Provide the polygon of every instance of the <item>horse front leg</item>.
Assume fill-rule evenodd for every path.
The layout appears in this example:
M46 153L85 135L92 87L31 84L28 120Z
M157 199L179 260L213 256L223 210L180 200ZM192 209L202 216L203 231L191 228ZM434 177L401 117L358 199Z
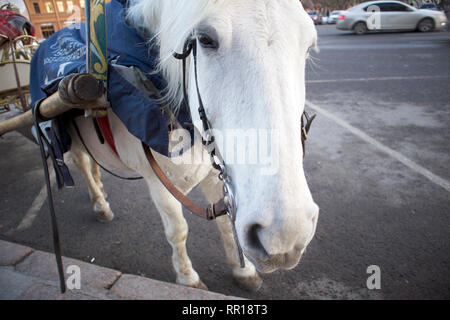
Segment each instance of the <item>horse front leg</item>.
M104 189L104 186L101 180L101 174L100 167L95 161L91 161L91 169L94 180L98 187L101 191L105 199L108 197L108 196Z
M89 194L94 211L96 212L100 221L113 221L114 215L110 208L110 204L106 201L103 186L100 180L100 173L98 166L88 154L74 141L70 152L74 163L84 177L88 185Z
M237 247L234 239L231 222L228 216L221 216L215 219L221 235L226 255L227 262L232 270L233 277L240 286L247 290L258 291L262 284L262 280L258 274L253 264L244 256L245 267L241 268L237 251ZM223 185L217 177L217 173L213 173L200 183L203 192L210 203L216 203L223 195L223 190L222 192Z
M151 179L146 179L150 191L151 197L156 207L160 214L163 224L166 237L172 248L172 261L176 274L176 282L182 285L207 290L206 286L200 279L198 273L194 270L190 259L187 253L186 244L188 233L188 225L183 215L181 205L167 190L155 176Z

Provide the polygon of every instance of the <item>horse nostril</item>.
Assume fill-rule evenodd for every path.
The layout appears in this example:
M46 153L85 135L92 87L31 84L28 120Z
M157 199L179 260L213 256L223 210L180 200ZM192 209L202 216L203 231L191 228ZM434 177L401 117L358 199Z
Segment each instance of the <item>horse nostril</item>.
M252 224L248 229L247 236L248 244L253 247L260 247L261 245L261 243L258 236L258 230L262 229L261 225L257 224Z
M270 258L270 256L265 249L259 238L259 233L263 228L261 225L257 224L252 224L247 230L247 243L249 248L253 253L257 255L260 260L266 260Z

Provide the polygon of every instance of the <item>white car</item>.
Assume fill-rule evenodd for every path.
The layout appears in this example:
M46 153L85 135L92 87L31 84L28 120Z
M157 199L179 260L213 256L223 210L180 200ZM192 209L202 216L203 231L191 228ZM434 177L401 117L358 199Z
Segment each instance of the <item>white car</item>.
M357 34L363 34L369 31L400 30L418 30L422 32L427 32L433 30L440 30L445 28L447 21L445 14L439 11L424 9L417 9L404 3L397 1L370 1L358 5L346 11L341 12L337 22L336 27L341 30L352 30Z

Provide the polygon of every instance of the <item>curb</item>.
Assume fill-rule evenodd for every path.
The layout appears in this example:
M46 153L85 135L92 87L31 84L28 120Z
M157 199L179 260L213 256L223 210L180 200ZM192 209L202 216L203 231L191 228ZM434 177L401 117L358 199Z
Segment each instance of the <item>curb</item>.
M0 300L234 300L243 298L228 296L212 292L164 282L130 274L123 274L119 271L95 265L74 259L63 257L63 263L65 270L72 265L79 267L81 284L80 289L67 290L65 294L60 294L59 279L54 255L50 253L33 249L22 245L0 240ZM66 283L71 273L66 274Z

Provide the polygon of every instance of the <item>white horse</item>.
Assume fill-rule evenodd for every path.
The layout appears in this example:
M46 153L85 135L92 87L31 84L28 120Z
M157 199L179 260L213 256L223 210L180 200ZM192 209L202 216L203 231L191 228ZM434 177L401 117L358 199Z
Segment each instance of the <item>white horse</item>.
M237 281L251 289L258 289L262 282L257 272L268 273L280 269L291 269L296 266L315 232L319 210L312 197L303 171L300 120L304 108L305 96L304 72L309 48L315 46L317 35L312 21L298 0L131 0L128 19L137 27L145 28L154 35L161 52L160 70L168 82L167 98L175 111L183 99L181 62L172 57L174 52L182 52L186 39L193 35L197 42L198 84L209 120L213 128L223 133L238 130L264 130L277 133L272 153L277 155L277 169L268 175L261 172L263 164L256 162L247 164L237 163L230 158L232 152L222 152L237 195L236 231L245 256L245 268L240 267L230 221L225 215L216 219L222 237L228 262ZM109 110L110 123L120 161L107 145L100 145L91 121L81 118L76 119L86 145L98 162L109 168L132 170L145 178L152 198L162 218L167 239L173 249L172 259L177 283L188 286L206 288L195 271L186 250L188 227L183 215L181 204L166 190L152 170L146 158L140 141L129 133L121 121ZM186 194L199 184L208 199L212 204L222 197L222 183L217 177L217 171L211 166L208 154L198 142L193 151L172 160L153 151L157 161L180 190ZM94 211L105 220L111 221L114 216L106 199L98 167L87 153L72 127L72 158L87 180ZM194 63L188 63L188 93L191 114L198 130L202 132L198 119L198 102L194 74Z

